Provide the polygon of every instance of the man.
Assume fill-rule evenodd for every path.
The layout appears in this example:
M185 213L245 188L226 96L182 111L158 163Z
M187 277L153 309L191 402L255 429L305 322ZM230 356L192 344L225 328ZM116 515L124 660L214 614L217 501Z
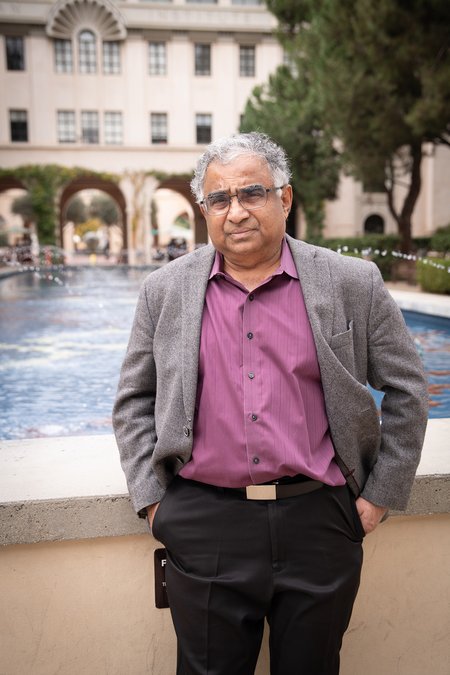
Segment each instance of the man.
M155 536L167 547L166 589L179 644L178 675L249 675L255 671L265 617L270 625L271 675L333 675L339 672L339 651L359 584L363 536L376 528L388 508L405 509L419 458L427 419L427 391L421 364L399 311L389 295L374 264L345 256L289 238L284 229L293 198L285 152L262 133L239 134L210 144L199 161L191 187L205 216L211 243L149 275L143 284L115 404L114 425L122 462L135 510L147 514ZM384 393L381 422L366 382Z

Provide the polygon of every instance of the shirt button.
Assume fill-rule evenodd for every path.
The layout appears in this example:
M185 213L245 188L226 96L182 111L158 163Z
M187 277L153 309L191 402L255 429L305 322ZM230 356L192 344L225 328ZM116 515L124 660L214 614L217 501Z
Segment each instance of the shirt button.
M253 334L252 332L248 332L247 334L247 338L251 340L253 338Z
M260 460L258 457L254 457L253 459L253 463L255 464L259 464Z
M254 299L254 295L252 292L248 297L249 301L253 301Z
M190 433L190 429L186 426L183 426L183 431L185 436L188 437L189 437Z
M252 421L256 421L258 418L259 417L255 414L252 414L251 417Z
M253 372L249 372L248 375L249 379L252 379L250 380L254 379L255 375Z

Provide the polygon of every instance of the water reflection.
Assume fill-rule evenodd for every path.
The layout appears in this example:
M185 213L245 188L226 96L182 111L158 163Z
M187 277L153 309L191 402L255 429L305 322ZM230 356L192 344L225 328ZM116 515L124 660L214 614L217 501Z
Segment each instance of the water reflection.
M13 439L46 436L111 433L111 411L121 364L125 352L140 283L151 269L103 268L99 267L53 271L48 275L27 273L0 280L0 404L2 411L0 422L0 438ZM450 417L450 321L407 312L407 322L422 354L428 375L432 409L429 417Z
M150 270L116 269L102 270L98 268L66 271L60 275L61 285L56 284L49 278L26 274L10 277L0 282L0 404L3 412L0 424L0 437L9 439L42 436L111 433L111 409L121 364L126 346L140 283Z

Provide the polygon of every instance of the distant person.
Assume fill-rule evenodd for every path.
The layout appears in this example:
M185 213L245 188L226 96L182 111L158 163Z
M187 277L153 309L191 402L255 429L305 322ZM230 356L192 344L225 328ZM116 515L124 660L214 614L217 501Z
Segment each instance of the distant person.
M211 143L198 162L192 187L207 223L211 243L150 274L142 286L128 348L121 374L113 420L123 468L136 512L148 516L155 537L167 547L167 594L179 643L177 675L252 675L260 648L265 616L270 626L271 675L333 675L339 672L339 652L359 585L363 537L374 530L389 508L405 509L421 451L427 419L427 387L421 363L400 313L374 264L294 240L284 232L293 200L286 153L264 134L240 134ZM384 393L381 422L366 382Z

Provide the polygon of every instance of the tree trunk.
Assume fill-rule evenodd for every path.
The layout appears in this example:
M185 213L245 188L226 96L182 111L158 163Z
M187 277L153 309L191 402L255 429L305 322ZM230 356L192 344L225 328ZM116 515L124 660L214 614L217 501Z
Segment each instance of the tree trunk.
M395 208L393 197L393 193L395 184L392 179L391 187L387 190L388 205L389 209L397 224L400 240L401 252L406 254L412 252L413 245L412 238L412 226L411 221L413 212L420 193L421 185L421 173L422 147L420 141L416 144L411 146L410 153L411 151L412 164L409 188L400 211L398 212Z

